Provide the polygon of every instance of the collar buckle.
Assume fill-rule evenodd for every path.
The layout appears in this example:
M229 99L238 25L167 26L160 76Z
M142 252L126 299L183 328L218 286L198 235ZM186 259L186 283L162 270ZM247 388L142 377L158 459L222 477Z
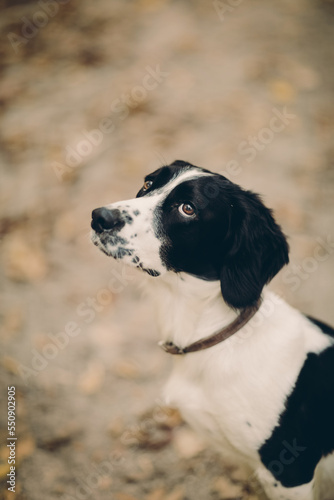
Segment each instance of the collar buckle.
M185 354L185 353L184 349L181 348L176 345L172 342L171 341L163 342L165 341L160 341L158 344L164 351L170 354L176 355L180 355Z

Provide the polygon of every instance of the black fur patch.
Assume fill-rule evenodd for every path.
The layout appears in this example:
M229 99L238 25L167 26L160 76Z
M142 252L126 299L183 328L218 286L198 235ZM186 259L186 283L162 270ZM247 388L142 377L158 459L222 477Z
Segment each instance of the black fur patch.
M133 220L133 219L128 213L126 210L122 210L122 219L125 223L132 224Z
M142 263L139 263L139 265L137 267L141 269L148 274L153 277L157 277L160 276L160 272L157 271L149 268L145 268Z
M334 451L334 345L317 354L309 353L297 380L294 389L287 399L285 404L286 408L280 417L279 424L274 430L271 436L259 450L262 462L272 473L277 480L285 487L293 487L310 482L313 477L315 468L320 458ZM324 333L334 336L334 330L321 322L312 318L312 322L321 328Z
M157 270L143 268L143 272L144 271L150 275L151 276L155 277L160 276L160 272L156 271Z
M100 235L100 239L103 244L110 244L114 246L119 245L126 245L129 241L124 238L119 236L115 233L111 231L106 231Z
M121 247L118 248L112 251L112 256L117 259L121 259L126 256L130 256L133 254L134 250Z
M288 262L288 245L280 227L275 223L270 210L266 208L256 194L244 190L217 173L182 182L173 189L160 208L155 229L156 235L165 241L160 250L160 257L168 269L177 272L183 271L206 280L220 280L222 293L225 301L232 307L240 308L256 304L261 294L263 286ZM191 203L195 209L196 216L192 218L183 217L178 209L182 203Z

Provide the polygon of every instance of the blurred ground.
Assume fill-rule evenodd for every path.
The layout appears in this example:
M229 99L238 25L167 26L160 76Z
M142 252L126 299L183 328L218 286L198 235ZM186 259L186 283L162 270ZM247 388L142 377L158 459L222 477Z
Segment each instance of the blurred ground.
M171 360L155 346L160 334L155 331L151 308L141 297L132 274L126 275L89 242L90 210L106 203L134 196L146 173L178 158L224 173L235 182L261 193L289 236L292 264L277 277L273 286L294 305L323 320L334 323L333 172L333 3L329 1L293 0L267 3L262 0L207 2L83 0L30 2L8 1L2 3L1 80L0 98L1 226L1 327L0 498L12 498L6 483L8 449L6 415L7 385L17 387L17 500L73 499L160 500L257 499L241 472L225 465L191 433L174 410L162 408L159 397Z

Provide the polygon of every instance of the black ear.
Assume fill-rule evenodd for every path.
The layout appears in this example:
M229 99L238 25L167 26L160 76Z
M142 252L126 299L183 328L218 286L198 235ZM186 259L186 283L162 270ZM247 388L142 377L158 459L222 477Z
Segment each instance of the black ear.
M285 237L281 230L280 226L276 224L271 211L265 207L257 195L249 191L241 190L235 194L233 202L230 207L231 212L230 219L230 225L227 237L224 244L223 259L220 272L221 290L225 302L234 308L241 308L255 305L260 298L264 285L270 281L289 260L288 254L289 248Z

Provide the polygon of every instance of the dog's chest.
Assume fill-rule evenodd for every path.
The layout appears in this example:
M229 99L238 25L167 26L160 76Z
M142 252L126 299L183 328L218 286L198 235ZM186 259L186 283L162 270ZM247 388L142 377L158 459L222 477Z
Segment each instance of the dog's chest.
M305 325L305 320L285 304L269 293L265 295L261 308L251 322L233 336L232 343L225 342L206 350L175 357L173 370L165 390L167 403L177 407L191 426L207 438L221 450L253 462L259 459L257 451L273 431L285 406L286 398L291 392L309 351L324 348L327 340ZM160 335L163 340L172 340L176 345L183 347L218 330L222 324L231 321L230 311L226 309L217 291L213 290L210 299L210 284L205 284L207 293L203 300L198 300L195 287L191 294L182 288L188 283L182 280L177 287L168 286L164 288L163 294L155 293L154 297L159 319Z
M165 395L167 403L178 408L186 421L207 440L227 456L231 457L235 455L240 461L240 456L244 456L246 461L258 459L256 451L276 423L277 417L279 412L271 411L264 407L269 404L269 408L282 406L283 398L276 394L268 403L268 392L255 390L251 384L247 385L246 379L241 374L234 376L225 376L218 370L215 375L214 361L211 362L212 372L207 368L205 372L197 371L201 364L200 360L194 359L194 369L190 368L187 362L182 366L184 360L177 360L172 374L165 387Z

